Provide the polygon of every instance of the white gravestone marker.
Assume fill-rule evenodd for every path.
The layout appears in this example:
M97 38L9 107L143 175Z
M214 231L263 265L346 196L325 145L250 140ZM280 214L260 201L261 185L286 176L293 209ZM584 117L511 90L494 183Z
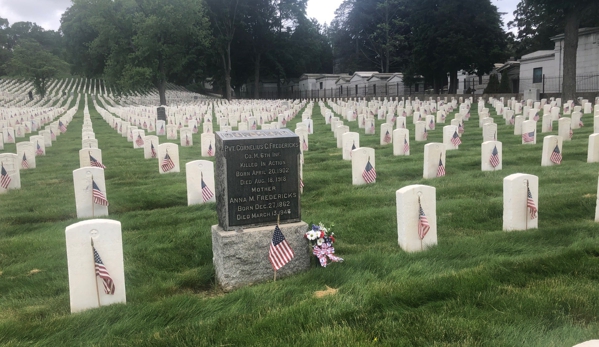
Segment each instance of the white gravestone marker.
M393 140L392 134L393 130L393 125L389 123L383 123L382 125L381 123L380 140L380 145L387 145L392 144Z
M483 125L483 142L490 141L496 141L497 139L497 124L495 123L488 123Z
M159 169L159 174L172 173L176 173L180 172L179 156L178 149L178 145L171 143L164 143L159 145L157 149L157 153Z
M85 167L73 171L73 178L75 193L77 218L84 218L106 216L108 215L108 198L105 184L104 171L102 168L94 167Z
M553 119L551 115L549 114L544 114L542 118L542 127L541 132L543 133L552 132L553 130Z
M573 112L571 116L571 123L572 129L578 129L584 126L582 119L582 113L578 112Z
M158 136L154 135L149 135L144 137L144 158L147 159L152 159L157 158L157 148L159 145L159 140Z
M571 140L573 136L573 132L571 126L571 119L568 117L563 117L558 120L558 136L562 137L563 141L571 141Z
M132 131L133 141L133 148L136 149L144 148L144 144L145 144L144 140L145 134L145 130L141 129L137 129Z
M522 135L522 124L524 121L524 116L516 116L515 118L514 131L514 135Z
M30 142L20 142L16 144L17 158L21 158L20 165L20 170L32 169L36 168L36 159L34 145Z
M393 131L393 154L396 156L410 156L410 146L409 129L397 129Z
M349 132L350 130L349 126L343 125L342 126L338 126L336 129L336 136L337 144L337 148L342 148L342 135L345 133Z
M106 219L93 219L70 225L65 230L68 267L70 302L71 314L89 309L119 303L126 303L126 297L122 243L121 224L117 221Z
M204 157L213 157L215 154L215 135L212 133L202 133L201 136L201 156Z
M342 156L343 160L352 160L352 151L355 149L360 148L360 142L359 133L355 132L347 132L342 135Z
M43 136L44 140L44 143L45 147L51 147L52 145L52 140L51 135L49 130L42 130L38 132L38 135Z
M417 122L415 126L415 141L418 142L423 141L427 141L429 132L427 129L427 126L425 121L420 121L422 122Z
M189 147L193 146L192 128L183 128L181 129L180 130L180 145L183 147Z
M599 134L591 134L589 137L588 151L587 158L587 162L590 163L595 162L599 162Z
M202 160L197 160L186 163L186 171L187 191L188 205L201 204L216 201L215 194L214 169L214 164L212 161Z
M41 156L45 155L46 153L45 147L44 140L43 136L35 135L37 136L30 136L30 142L33 143L35 150L36 155Z
M538 177L530 174L515 173L504 178L503 185L503 230L506 231L534 229L538 228Z
M178 130L176 125L167 125L166 128L167 139L170 140L174 140L178 139Z
M442 143L429 143L424 146L424 157L423 174L423 178L433 178L445 176L445 167L446 146Z
M294 132L299 136L300 144L300 152L303 153L309 150L309 134L307 130L307 128L302 128L300 129L296 129Z
M17 154L9 153L0 154L0 169L3 167L5 175L0 175L0 194L4 193L11 189L21 189L20 171L22 156L20 159Z
M94 167L105 168L102 159L102 150L95 148L84 148L79 151L80 168L89 167Z
M561 137L553 135L548 135L543 140L543 145L541 166L547 166L560 165L562 158L562 145L563 141Z
M375 119L373 118L368 118L367 117L366 122L365 134L374 135L376 134L376 128Z
M157 120L156 123L156 133L158 136L162 136L166 135L166 125L164 120Z
M82 149L89 148L98 148L98 140L96 139L83 139L82 142Z
M352 151L352 185L362 185L372 183L376 183L376 176L375 151L373 148L365 147L361 147Z
M493 171L502 170L502 142L496 141L486 141L481 144L481 171Z
M529 144L531 145L536 144L536 124L537 122L533 120L527 120L522 123L522 144Z
M459 144L461 144L461 139L459 138L458 131L458 127L453 125L443 126L443 143L446 147L446 150L456 150L459 148Z
M396 191L396 203L398 234L398 244L405 252L412 252L423 251L432 246L437 245L436 200L436 188L425 185L411 185L402 188Z

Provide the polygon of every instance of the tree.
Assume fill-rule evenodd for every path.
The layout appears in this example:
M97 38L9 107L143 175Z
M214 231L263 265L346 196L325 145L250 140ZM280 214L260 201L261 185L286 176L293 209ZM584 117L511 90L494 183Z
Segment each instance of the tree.
M212 25L212 33L216 50L223 64L225 95L226 99L231 101L231 71L232 67L231 58L231 45L236 29L239 24L240 14L240 0L205 0L208 10L210 21Z
M448 89L449 93L456 93L458 85L457 72L463 70L476 73L480 75L491 71L493 64L506 58L506 36L501 26L501 22L497 7L491 4L490 0L423 0L412 3L410 19L413 35L412 39L414 59L416 66L415 70L429 79L433 80L435 90L442 88L449 74L450 84Z
M519 38L530 38L539 37L530 32L536 27L544 27L542 22L551 21L553 29L563 27L564 37L562 96L565 100L576 100L576 60L578 44L578 30L582 23L592 23L596 25L599 21L599 3L595 0L572 0L568 1L550 0L521 0L515 13L515 19L511 24L516 26L525 30L524 34Z
M507 71L503 71L501 75L501 79L498 90L499 93L510 93L512 92L511 87L509 81L510 81L508 76Z
M48 80L56 76L60 73L68 71L68 66L65 62L46 50L36 41L29 39L22 39L14 49L12 58L5 67L11 76L17 76L21 77L32 78L36 93L43 98L46 93Z
M79 56L86 53L97 59L104 57L105 65L98 61L91 66L101 67L104 75L122 89L141 88L152 85L158 89L161 104L166 104L166 86L168 81L181 76L182 72L196 59L199 47L205 48L208 44L208 22L201 2L194 0L171 0L167 1L145 0L76 0L72 6L63 17L62 23L65 27L65 38L68 42L72 38L78 45L71 47L71 56ZM89 23L94 30L77 37L77 29L70 26L80 26L84 23ZM83 67L89 73L90 66Z

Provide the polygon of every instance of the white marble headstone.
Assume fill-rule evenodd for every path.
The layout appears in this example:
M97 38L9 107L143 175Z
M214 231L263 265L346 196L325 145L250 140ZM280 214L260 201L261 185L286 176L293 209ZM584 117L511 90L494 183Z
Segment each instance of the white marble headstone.
M409 129L400 129L393 130L393 154L396 156L410 156L410 146Z
M213 157L215 154L215 135L212 133L202 133L201 136L201 156L204 157Z
M94 203L94 194L93 183L97 186L101 194L110 202L106 189L105 182L104 171L102 168L94 167L84 167L73 171L73 178L76 204L77 218L84 218L106 216L108 215L108 206L100 204Z
M211 202L215 202L215 200L214 163L212 161L202 160L197 160L186 163L186 171L187 191L188 205L201 204Z
M360 148L360 142L359 133L355 132L347 132L341 135L342 141L342 156L343 160L352 160L352 151L355 149Z
M159 174L172 173L176 173L180 172L179 155L179 150L177 144L169 143L164 143L159 145L157 149L157 153L159 169Z
M192 129L190 128L181 128L180 131L180 145L183 147L189 147L193 146L193 142Z
M522 123L522 144L532 144L530 145L536 144L536 128L537 122L533 120L527 120Z
M429 143L424 146L424 157L423 174L423 178L436 178L440 172L439 168L442 166L443 167L442 171L445 172L446 162L446 146L442 143Z
M443 126L443 143L446 147L446 150L457 150L461 141L458 134L458 127L454 125Z
M558 136L562 137L563 141L571 141L573 134L571 126L571 119L568 117L563 117L558 120Z
M587 160L588 163L599 162L599 133L594 133L589 136L589 138Z
M392 134L393 130L393 125L389 123L382 123L381 125L380 138L380 145L387 145L392 144L393 140Z
M71 313L80 312L89 309L119 303L126 303L126 297L121 227L120 222L107 219L92 219L67 226L65 231L68 268L70 301ZM104 287L103 279L96 275L94 249L100 258L114 285L114 293L107 294Z
M436 191L435 187L424 185L408 185L396 191L396 207L398 231L398 244L405 252L411 252L424 251L429 247L437 244L436 195ZM428 228L420 225L422 220L428 222ZM421 216L421 209L424 214Z
M376 183L376 174L375 151L373 148L365 147L361 147L352 151L352 185L363 185L368 183L365 179L364 175L370 175L369 177L375 176L374 181L369 183Z
M498 141L494 141L486 141L481 144L481 171L493 171L502 170L502 142Z
M549 166L558 165L561 161L561 157L563 154L562 150L563 146L562 145L563 141L561 137L553 135L549 135L544 138L543 141L542 157L541 166Z
M534 229L538 228L538 212L532 213L533 210L539 208L538 197L538 177L534 175L519 173L515 173L504 178L503 183L503 230L506 231ZM528 189L531 194L530 204L528 201Z
M342 148L342 135L345 133L349 132L350 130L349 126L345 125L340 125L342 126L338 126L335 131L336 135L337 144L337 148Z

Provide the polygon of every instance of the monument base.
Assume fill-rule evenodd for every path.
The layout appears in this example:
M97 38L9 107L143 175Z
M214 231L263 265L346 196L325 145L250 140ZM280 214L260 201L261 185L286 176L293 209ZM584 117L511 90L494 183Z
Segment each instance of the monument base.
M268 259L269 251L275 225L245 229L241 232L235 231L225 231L218 224L211 227L212 239L213 261L217 281L224 291L229 291L258 282L262 282L273 279L274 271ZM311 254L308 241L303 237L308 229L308 224L303 222L280 224L280 228L295 255L293 259L283 267L277 271L277 279L307 270L310 266L310 260Z

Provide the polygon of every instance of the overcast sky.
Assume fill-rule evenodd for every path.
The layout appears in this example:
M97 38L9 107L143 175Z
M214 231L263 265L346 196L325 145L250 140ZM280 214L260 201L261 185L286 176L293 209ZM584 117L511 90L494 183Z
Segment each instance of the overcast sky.
M0 0L0 17L8 19L11 24L20 21L27 21L34 22L48 30L57 30L60 25L60 18L62 14L71 4L71 0ZM344 0L309 0L307 12L310 18L314 17L321 23L330 23L334 16L334 12L342 2ZM512 14L520 0L491 0L498 8L500 12L506 12L507 14L503 16L504 23L513 19Z

